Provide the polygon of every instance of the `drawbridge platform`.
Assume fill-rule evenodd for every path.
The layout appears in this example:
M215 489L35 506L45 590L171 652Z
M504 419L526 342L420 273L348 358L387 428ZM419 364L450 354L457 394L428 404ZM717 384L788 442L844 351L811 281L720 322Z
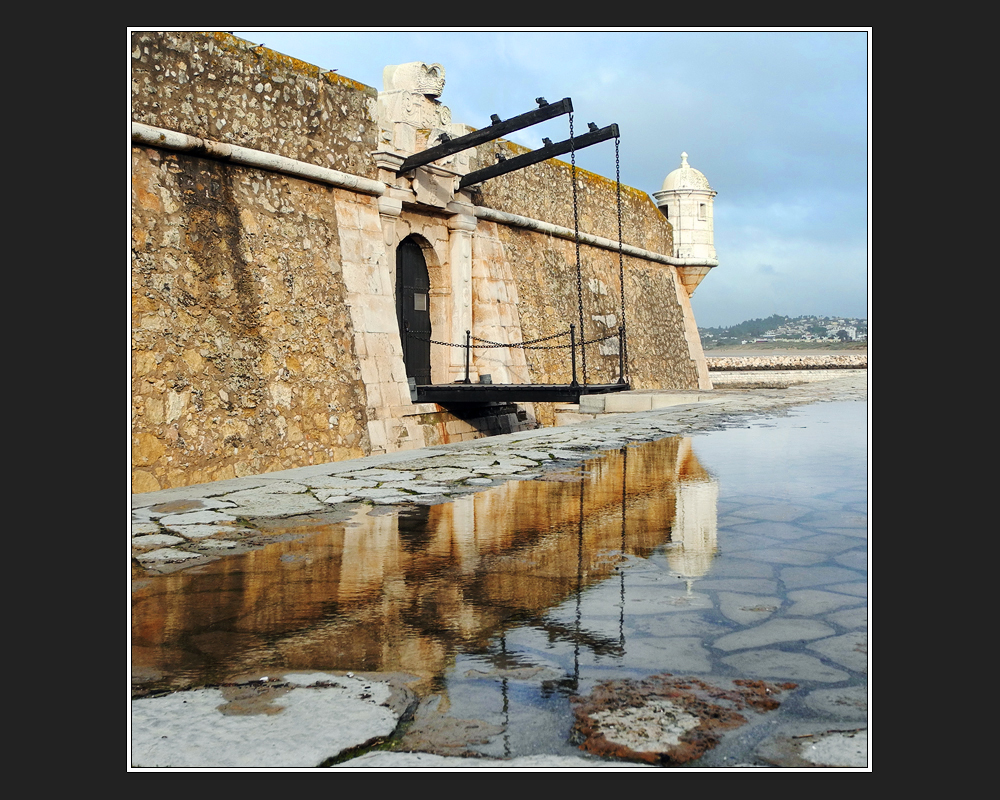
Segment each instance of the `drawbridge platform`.
M598 384L507 384L457 383L455 384L419 385L411 386L411 396L414 402L430 402L445 406L457 404L512 403L521 402L559 402L578 403L582 395L603 394L627 391L631 388L628 383Z

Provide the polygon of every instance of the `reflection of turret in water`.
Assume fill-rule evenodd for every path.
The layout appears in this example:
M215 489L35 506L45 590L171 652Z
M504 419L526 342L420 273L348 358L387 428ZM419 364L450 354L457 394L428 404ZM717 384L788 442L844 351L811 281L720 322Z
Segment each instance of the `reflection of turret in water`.
M718 484L700 465L690 449L690 439L683 439L684 453L678 475L675 516L672 537L673 548L668 552L668 561L678 576L686 579L689 593L695 580L707 574L717 550L717 516Z

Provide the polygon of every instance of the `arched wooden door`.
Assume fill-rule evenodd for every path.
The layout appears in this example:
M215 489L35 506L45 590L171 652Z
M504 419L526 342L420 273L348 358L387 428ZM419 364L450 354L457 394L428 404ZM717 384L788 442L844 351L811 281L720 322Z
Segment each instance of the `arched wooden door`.
M431 327L429 304L429 276L421 247L410 237L399 244L396 256L396 294L397 312L407 377L413 377L418 385L431 385L430 350Z

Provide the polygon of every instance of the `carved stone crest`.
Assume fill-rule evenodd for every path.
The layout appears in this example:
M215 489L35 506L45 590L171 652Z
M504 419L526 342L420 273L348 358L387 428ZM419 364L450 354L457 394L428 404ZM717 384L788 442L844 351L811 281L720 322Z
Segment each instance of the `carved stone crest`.
M427 97L440 97L445 83L445 69L440 63L428 64L422 62L412 62L400 65L390 65L385 67L383 71L383 91L403 90L421 94Z
M437 134L432 132L446 130L451 122L451 111L437 99L442 93L445 81L445 68L440 64L429 64L422 62L411 62L406 64L386 66L383 71L383 91L379 93L377 109L381 140L397 152L409 154L428 145L428 139Z

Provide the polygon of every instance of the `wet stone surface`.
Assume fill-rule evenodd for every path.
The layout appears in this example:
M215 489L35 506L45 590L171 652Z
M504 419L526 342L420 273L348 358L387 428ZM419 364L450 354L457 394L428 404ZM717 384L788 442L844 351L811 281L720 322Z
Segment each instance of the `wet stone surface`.
M359 743L388 737L393 752L353 758L340 767L371 768L437 768L465 758L477 769L500 763L613 766L650 751L656 764L684 767L864 768L867 747L867 546L866 404L863 384L833 381L797 390L746 393L701 409L678 407L451 446L135 497L133 513L133 713L176 720L175 744L204 742L216 733L240 750L272 736L262 728L230 733L220 697L196 694L295 671L340 676L353 672L413 697L411 719L388 699L373 704L390 712L390 732L368 735L360 722L340 752L356 756ZM277 726L300 713L285 698L330 687L296 687L247 707ZM576 712L601 697L585 724L616 731L616 750L582 751L584 722ZM193 763L139 744L133 728L133 759L137 766ZM765 711L730 693L766 685L780 705ZM334 756L303 748L304 760L315 766ZM707 705L727 724L705 726ZM656 690L640 699L639 685L659 680ZM662 744L643 750L642 737ZM311 731L312 719L292 724Z

